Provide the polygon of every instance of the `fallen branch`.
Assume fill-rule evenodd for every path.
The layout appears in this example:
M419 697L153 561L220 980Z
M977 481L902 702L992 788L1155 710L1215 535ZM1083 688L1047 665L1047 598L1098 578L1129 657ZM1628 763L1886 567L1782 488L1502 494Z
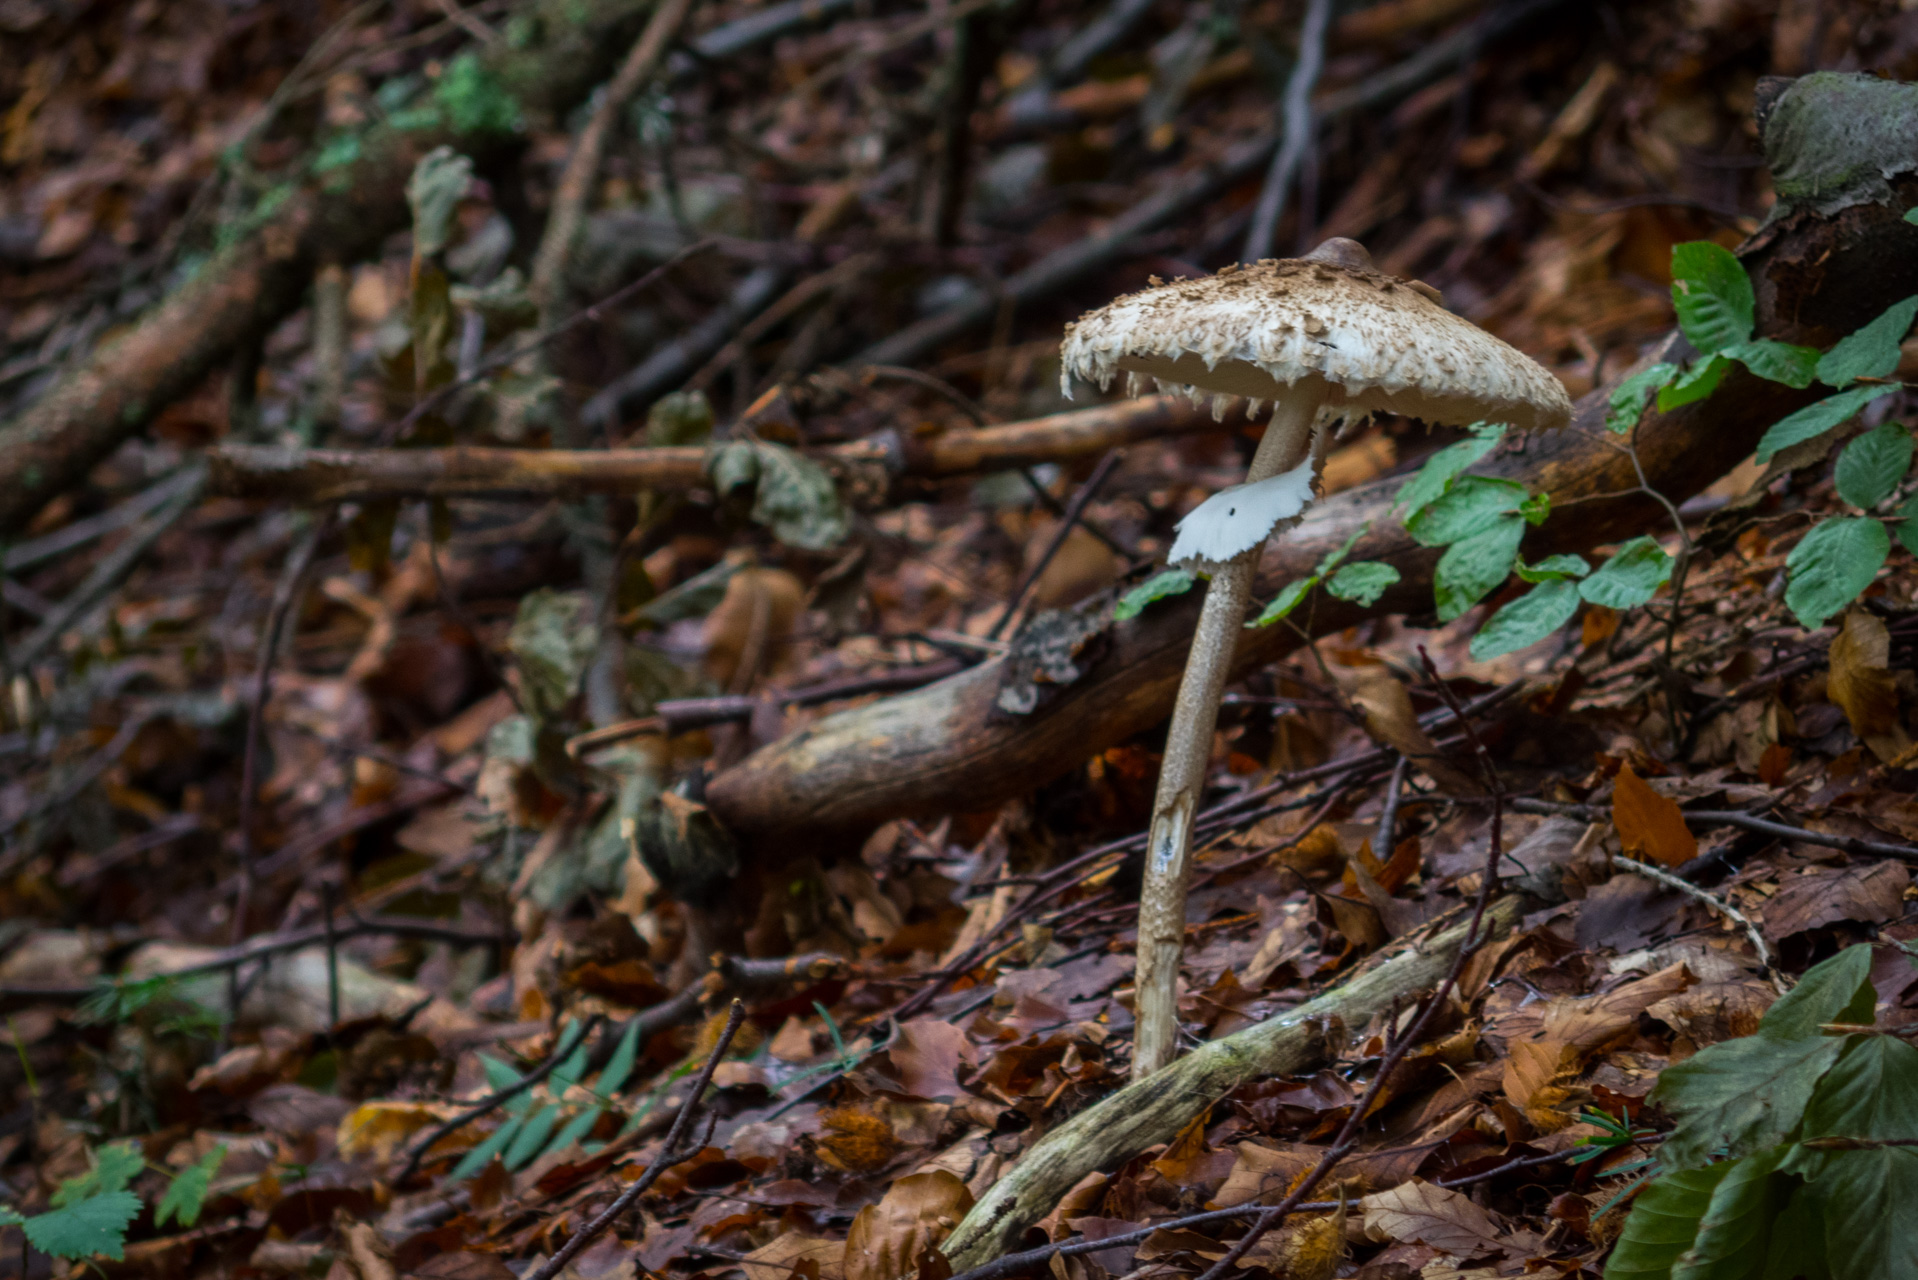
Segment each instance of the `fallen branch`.
M469 447L392 450L293 449L270 446L228 445L208 451L215 489L229 495L315 504L384 496L466 496L509 493L568 498L589 493L631 494L645 489L695 489L708 487L707 450L696 446L593 450L546 450ZM951 431L929 439L906 439L891 431L814 452L822 462L843 468L879 467L889 474L932 479L1074 459L1145 439L1228 430L1238 421L1230 415L1223 425L1181 398L1163 396L1108 404L980 430Z
M924 690L830 716L757 752L711 781L706 803L727 827L747 838L813 832L861 832L890 819L989 808L1077 767L1088 755L1161 723L1172 703L1197 610L1196 592L1108 628L1104 657L1033 715L1010 717L996 708L1004 664L995 658ZM1867 202L1824 217L1809 209L1776 219L1742 251L1758 286L1760 331L1769 337L1826 346L1918 289L1917 231L1893 208ZM1665 516L1664 506L1644 494L1631 457L1616 448L1603 425L1608 388L1582 399L1573 427L1503 455L1481 469L1549 494L1556 515L1527 536L1526 558L1591 549L1636 535ZM1437 551L1417 546L1391 512L1400 481L1388 480L1333 496L1312 508L1299 528L1267 549L1256 591L1263 599L1312 572L1323 557L1360 533L1352 557L1390 563L1402 580L1368 608L1316 594L1298 614L1310 634L1325 635L1381 615L1430 613ZM1647 412L1635 438L1647 481L1674 503L1699 492L1749 454L1767 425L1818 395L1759 379L1739 368L1708 398L1666 413ZM1287 627L1244 631L1234 666L1239 674L1269 664L1302 643ZM1792 135L1768 132L1774 169L1792 165ZM1657 346L1652 358L1684 360L1691 352L1676 333Z
M1047 1135L985 1193L943 1246L956 1271L978 1266L1016 1246L1026 1228L1047 1214L1073 1185L1090 1173L1119 1166L1154 1144L1170 1141L1186 1123L1240 1085L1259 1076L1293 1074L1308 1069L1344 1047L1344 1031L1327 1033L1334 1026L1354 1029L1442 982L1473 930L1475 913L1468 908L1378 959L1346 982L1283 1014L1203 1046L1146 1079L1114 1093ZM1482 940L1501 936L1515 926L1528 900L1513 894L1484 906L1478 934Z

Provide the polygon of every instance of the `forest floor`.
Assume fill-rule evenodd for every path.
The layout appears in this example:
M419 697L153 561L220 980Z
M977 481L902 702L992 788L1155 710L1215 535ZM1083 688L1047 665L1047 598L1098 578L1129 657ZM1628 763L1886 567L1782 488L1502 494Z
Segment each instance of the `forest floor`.
M1257 432L1180 411L1123 447L904 479L787 463L893 434L908 447L1120 400L1058 379L1062 325L1119 294L1238 261L1254 219L1308 7L1290 0L816 4L755 38L779 5L713 0L681 8L641 85L520 112L509 148L416 189L410 219L330 262L322 234L295 302L222 338L212 370L20 523L2 549L6 696L0 726L0 1200L25 1216L99 1204L69 1249L0 1248L0 1274L527 1277L584 1234L567 1276L948 1280L938 1243L1040 1141L1128 1080L1139 877L1164 721L1040 763L1019 793L899 811L854 831L792 822L736 841L703 804L708 781L826 717L1001 658L1051 610L1103 611L1162 561L1179 517L1241 472ZM1081 1280L1210 1272L1387 1278L1600 1273L1670 1116L1649 1096L1665 1068L1744 1035L1808 967L1867 941L1880 1028L1918 1026L1911 864L1918 861L1918 564L1897 548L1855 606L1808 630L1786 602L1786 560L1815 519L1844 506L1823 456L1783 469L1745 461L1644 532L1689 556L1680 587L1630 611L1590 603L1544 641L1479 660L1470 641L1520 582L1448 622L1398 613L1320 635L1229 688L1190 900L1180 1013L1189 1048L1275 1018L1376 965L1499 878L1549 892L1483 946L1381 1087L1367 1089L1428 988L1354 1025L1328 1020L1311 1066L1238 1084L1161 1140L1068 1185L1012 1244L1087 1244L1004 1272ZM1285 256L1343 235L1553 371L1575 398L1616 384L1673 325L1672 248L1757 233L1774 196L1754 120L1761 77L1830 68L1918 79L1918 11L1890 4L1749 0L1579 5L1392 0L1332 9L1312 131L1266 245ZM60 378L297 201L360 133L457 98L446 86L570 18L532 2L0 1L0 418L27 413ZM758 504L674 480L642 491L382 497L313 505L202 483L209 448L700 445L788 445L756 454ZM1387 417L1346 432L1325 460L1328 495L1406 475L1463 434ZM1345 1134L1313 1203L1228 1260L1248 1220L1214 1211L1276 1202ZM554 274L536 261L555 209L579 220ZM604 153L568 197L563 171L598 121ZM645 1176L631 1211L587 1225Z

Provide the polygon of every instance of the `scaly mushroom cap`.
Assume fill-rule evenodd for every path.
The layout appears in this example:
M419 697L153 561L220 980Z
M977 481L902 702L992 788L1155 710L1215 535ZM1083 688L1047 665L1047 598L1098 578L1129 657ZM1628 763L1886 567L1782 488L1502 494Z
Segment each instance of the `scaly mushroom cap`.
M1073 375L1107 388L1117 372L1128 372L1128 394L1136 394L1140 377L1152 377L1164 391L1182 390L1197 400L1211 394L1217 414L1234 395L1251 399L1251 413L1305 376L1317 373L1334 387L1327 407L1337 416L1356 417L1375 410L1399 414L1437 425L1462 425L1483 419L1504 422L1523 430L1557 429L1570 423L1572 402L1557 378L1518 350L1443 308L1430 286L1331 261L1286 259L1225 268L1212 277L1168 282L1116 300L1066 327L1061 380L1068 393Z

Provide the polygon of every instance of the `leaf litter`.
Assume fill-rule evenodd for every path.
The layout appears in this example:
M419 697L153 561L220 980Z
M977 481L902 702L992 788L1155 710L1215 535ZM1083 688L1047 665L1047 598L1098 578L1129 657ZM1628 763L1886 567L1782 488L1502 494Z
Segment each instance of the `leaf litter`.
M833 474L802 449L890 432L906 443L1053 411L1058 322L1144 276L1208 269L1237 231L1234 199L1138 241L1094 280L1003 317L996 339L926 358L921 382L844 375L830 363L1097 227L1270 114L1264 64L1297 26L1291 6L1212 8L1113 6L1138 26L1072 69L1083 13L1026 6L981 81L977 172L871 164L926 115L911 93L948 61L950 37L887 8L847 10L635 104L573 264L585 300L700 235L778 234L806 270L881 251L887 271L845 272L790 301L690 397L661 403L644 432L662 446L728 433L707 467L718 493L639 494L616 547L571 505L479 498L360 514L321 543L262 707L251 916L232 932L251 667L288 553L311 526L282 506L206 499L10 690L1 799L2 1196L39 1260L128 1274L526 1277L662 1161L634 1211L569 1262L569 1275L945 1280L941 1241L1042 1136L1125 1081L1136 870L1116 850L1148 817L1157 743L1146 733L993 810L903 818L829 848L797 848L740 938L705 937L702 906L735 891L739 854L701 801L699 778L822 714L787 691L898 674L1028 645L1035 675L1009 693L1027 714L1077 679L1084 638L1039 620L1102 591L1142 614L1191 585L1146 569L1236 456L1226 435L1134 444L1025 600L1013 599L1090 466L1067 461L897 490L879 474ZM1480 717L1505 784L1534 804L1507 815L1503 876L1547 879L1565 898L1475 956L1434 1034L1399 1063L1313 1208L1234 1262L1253 1274L1386 1277L1601 1272L1644 1160L1764 1154L1803 1109L1807 1135L1902 1133L1874 1081L1911 1072L1897 1041L1768 1037L1775 994L1745 933L1711 903L1616 869L1628 857L1688 873L1757 924L1790 975L1865 941L1873 1009L1827 1000L1825 1022L1918 1023L1911 959L1913 572L1896 553L1862 600L1804 634L1778 594L1802 513L1881 503L1898 433L1874 425L1830 467L1712 491L1684 513L1703 544L1669 663L1658 618L1558 592L1584 622L1561 640L1475 657L1468 618L1433 631L1381 618L1246 678L1221 718L1215 780L1246 805L1200 849L1180 1014L1193 1037L1213 1039L1295 1007L1474 892L1490 836L1479 773L1415 657L1424 645L1461 698L1503 693ZM1675 318L1660 291L1674 246L1754 229L1769 193L1746 164L1752 77L1805 66L1786 13L1762 33L1736 8L1630 6L1610 44L1550 26L1325 145L1312 217L1282 224L1300 242L1351 234L1553 368L1575 394L1617 381ZM195 261L302 165L456 73L465 45L514 39L515 6L99 6L83 32L60 5L9 4L0 238L0 395L9 413ZM347 273L345 388L321 418L312 312L265 336L248 383L218 375L41 516L7 555L10 646L105 560L148 494L212 439L373 443L441 370L414 364L422 323L514 329L524 305L486 246L515 237L516 195L463 173L433 204L443 246L398 243ZM1207 1271L1241 1229L1207 1212L1282 1199L1348 1119L1402 1014L1334 1030L1322 1070L1244 1084L1160 1145L1073 1186L1026 1239L1100 1244L1049 1264L1062 1280ZM593 389L725 302L738 277L708 263L557 366ZM1498 443L1383 421L1328 459L1329 488L1411 470L1441 447L1466 467ZM1453 20L1382 4L1326 72L1336 92L1382 72ZM1909 311L1844 341L1816 370L1855 410L1896 370ZM457 425L487 443L544 439L540 374L463 404ZM1863 1215L1914 1180L1904 1151L1826 1150L1833 1194ZM1819 29L1825 52L1913 73L1912 50L1856 5ZM1589 579L1670 603L1669 558L1626 543ZM466 288L508 300L421 318L412 277L430 248ZM911 203L955 175L967 184L964 242L926 241ZM1699 1218L1728 1179L1718 1163L1643 1191ZM539 202L570 148L563 120L525 120ZM1449 194L1428 211L1408 179L1434 151L1449 157ZM1751 305L1675 317L1748 340ZM581 735L697 711L714 719L594 743ZM762 11L721 3L693 19L707 33ZM748 1014L714 1063L730 997Z

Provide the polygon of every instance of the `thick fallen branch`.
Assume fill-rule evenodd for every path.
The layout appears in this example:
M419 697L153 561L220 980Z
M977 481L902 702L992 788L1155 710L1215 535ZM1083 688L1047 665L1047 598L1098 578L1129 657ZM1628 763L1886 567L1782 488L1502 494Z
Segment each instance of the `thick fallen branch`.
M444 496L513 493L564 498L590 493L631 494L647 488L706 488L707 450L696 446L598 450L539 450L473 447L391 450L309 450L231 444L210 451L215 489L229 495L318 503L383 496ZM815 452L821 462L846 468L879 467L889 475L935 478L1069 460L1149 438L1227 430L1237 421L1230 415L1222 425L1184 399L1164 396L1108 404L975 431L953 431L930 438L906 439L890 431Z
M1089 755L1162 722L1172 703L1198 607L1196 592L1107 629L1105 653L1079 681L1031 714L1011 717L995 706L1005 662L996 658L926 689L834 715L766 747L711 781L706 802L730 830L749 838L863 831L891 818L987 809L1076 767ZM1759 328L1767 337L1826 346L1918 290L1918 229L1899 218L1910 191L1894 205L1860 203L1825 216L1808 207L1776 219L1742 251L1759 295ZM1642 491L1631 459L1603 425L1607 396L1600 390L1582 399L1572 429L1526 442L1481 469L1550 494L1555 515L1526 536L1526 558L1583 551L1669 525L1665 507ZM1403 579L1368 609L1320 595L1294 617L1317 636L1335 632L1377 615L1430 613L1437 551L1416 545L1390 512L1400 481L1389 480L1337 495L1314 508L1300 527L1267 550L1256 590L1261 599L1313 571L1322 557L1364 528L1352 558L1392 563ZM1648 411L1637 432L1637 449L1648 483L1676 503L1698 492L1749 454L1768 425L1821 394L1760 380L1739 366L1711 397L1665 414ZM1794 130L1766 129L1775 171L1802 169L1796 148L1836 146L1782 102L1770 119L1795 118ZM1267 665L1300 643L1287 627L1245 632L1234 664L1240 673ZM1684 360L1691 352L1675 333L1662 344L1656 358Z
M1116 1092L1045 1136L987 1191L942 1247L956 1271L977 1266L1017 1246L1026 1228L1050 1212L1063 1195L1090 1172L1117 1167L1154 1144L1170 1141L1185 1125L1238 1086L1260 1076L1299 1073L1343 1049L1346 1037L1375 1017L1436 986L1447 973L1470 929L1470 910L1464 910L1447 924L1375 960L1369 967L1315 999L1261 1023L1205 1045L1143 1081ZM1506 934L1522 915L1528 899L1512 894L1488 905L1481 934L1489 940Z

